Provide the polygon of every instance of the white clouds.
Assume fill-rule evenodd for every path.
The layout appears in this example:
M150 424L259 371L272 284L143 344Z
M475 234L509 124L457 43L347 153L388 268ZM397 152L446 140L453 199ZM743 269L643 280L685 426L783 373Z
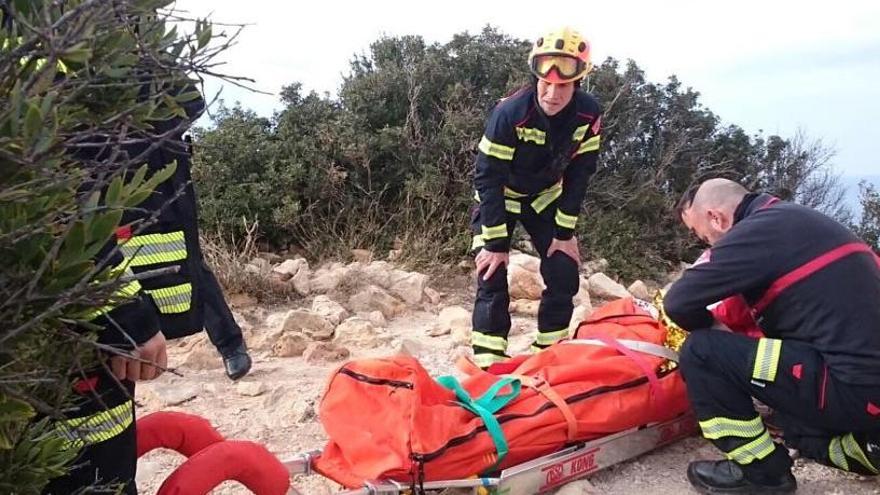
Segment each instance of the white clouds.
M880 1L840 1L746 0L726 2L688 0L646 1L594 0L565 2L453 0L422 2L396 0L291 2L279 0L178 0L177 8L203 16L213 11L213 21L250 24L238 45L225 54L227 73L254 77L260 89L277 93L283 85L299 80L307 90L336 92L352 56L366 51L370 43L383 35L421 34L428 42L445 42L460 31L476 32L489 23L511 36L532 39L546 29L562 24L572 25L590 37L597 61L609 56L635 59L652 80L661 80L674 73L703 94L705 104L721 116L754 132L759 128L787 133L799 126L838 143L846 170L867 170L875 165L869 161L880 152L880 127L872 122L855 137L848 122L865 122L862 113L880 113L880 91L877 83L880 70ZM267 115L277 105L277 98L226 89L225 100L241 99L243 104ZM824 113L823 125L802 117ZM851 109L854 98L865 104Z

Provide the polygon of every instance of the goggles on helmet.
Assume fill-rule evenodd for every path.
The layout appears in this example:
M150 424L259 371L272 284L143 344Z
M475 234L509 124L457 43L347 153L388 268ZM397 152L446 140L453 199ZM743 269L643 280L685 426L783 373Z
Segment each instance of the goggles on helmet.
M556 69L558 75L565 79L573 78L581 74L586 69L586 65L581 59L563 55L550 54L548 55L538 55L534 57L531 62L531 69L538 77L543 78L547 77L553 69Z

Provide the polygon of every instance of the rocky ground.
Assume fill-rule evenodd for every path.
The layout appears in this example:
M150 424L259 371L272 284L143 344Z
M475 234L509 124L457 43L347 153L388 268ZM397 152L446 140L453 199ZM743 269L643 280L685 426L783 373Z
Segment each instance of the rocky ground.
M178 373L166 373L156 381L138 386L139 415L160 410L184 411L208 418L226 438L260 441L281 458L322 447L325 439L315 408L330 372L346 360L403 352L416 356L433 375L454 374L454 359L468 351L472 290L467 275L430 280L426 274L404 271L385 261L372 261L369 252L355 252L356 261L348 264L334 263L313 271L304 260L256 259L247 268L288 286L303 298L286 306L263 307L244 293L229 296L255 361L252 373L235 384L225 377L219 357L203 333L171 343L168 360ZM660 494L692 493L683 472L689 460L720 457L713 447L700 438L691 438L562 487L558 495L655 493ZM542 286L535 257L514 254L509 272L514 322L511 334L511 352L525 352L535 331L534 317ZM578 322L603 300L631 295L647 299L658 284L636 282L625 288L602 273L602 261L586 264L573 322ZM880 493L880 483L799 460L795 466L802 493ZM163 480L184 459L174 452L154 451L139 460L138 485L142 494L155 494ZM294 477L294 486L303 494L325 495L338 491L340 487L319 476ZM250 493L239 484L229 481L214 491L219 494Z

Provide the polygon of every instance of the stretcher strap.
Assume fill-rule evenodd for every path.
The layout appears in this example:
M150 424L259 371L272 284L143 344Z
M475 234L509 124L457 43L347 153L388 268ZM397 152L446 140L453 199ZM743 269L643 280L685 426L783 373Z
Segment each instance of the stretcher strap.
M629 348L616 339L605 335L597 335L587 337L599 340L609 347L613 348L625 356L631 359L641 370L645 375L648 381L651 400L656 408L661 411L665 410L667 400L655 371L645 359L638 353Z
M519 380L524 385L535 390L553 403L562 414L567 424L567 440L572 443L577 439L578 433L578 425L576 417L567 403L543 378L522 375L510 374L509 377Z
M496 464L489 470L494 470L509 452L508 443L494 413L502 408L519 395L521 387L520 381L513 378L501 378L481 396L474 400L454 376L441 376L437 380L442 386L453 391L461 406L480 417L483 421L496 449L497 455ZM509 386L511 392L501 395L501 390Z

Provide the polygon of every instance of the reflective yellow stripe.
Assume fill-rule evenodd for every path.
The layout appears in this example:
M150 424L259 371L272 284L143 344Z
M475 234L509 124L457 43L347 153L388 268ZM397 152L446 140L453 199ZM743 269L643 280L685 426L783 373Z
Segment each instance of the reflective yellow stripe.
M482 226L482 234L484 241L488 241L497 238L502 238L508 236L507 227L506 223L490 227Z
M76 448L99 443L113 438L127 429L133 423L133 402L129 400L119 406L88 416L57 421L55 425L57 433L65 439L65 449Z
M192 292L192 287L190 283L158 289L148 290L146 292L151 295L159 308L160 312L164 314L173 314L185 312L189 310L191 306Z
M508 358L505 356L501 356L496 354L488 353L479 353L474 355L474 362L478 367L482 368L486 368L497 362L505 361Z
M738 420L721 417L716 417L709 420L698 422L704 437L708 439L716 439L724 437L752 438L761 434L765 430L764 425L760 417L749 420Z
M540 213L562 194L562 184L560 182L541 192L537 198L530 204L536 213Z
M833 437L829 444L829 458L834 465L843 470L849 471L848 463L842 446L841 437Z
M472 239L471 250L475 250L484 246L485 245L485 241L483 240L482 235L477 234L479 235L474 235Z
M756 460L763 459L772 453L776 447L766 430L758 438L726 454L728 458L740 464L748 464Z
M515 148L497 144L492 142L485 136L483 136L479 144L478 149L485 154L500 159L509 161L513 159Z
M851 433L850 433L843 436L841 442L843 450L847 456L854 459L867 469L874 474L878 474L878 470L874 466L867 458L865 454Z
M550 345L554 344L560 340L569 337L569 332L567 328L559 330L551 331L539 331L536 337L536 343L539 345Z
M556 224L562 227L570 229L575 229L578 216L570 215L566 214L559 209L556 214L555 219Z
M758 344L753 371L752 378L768 382L774 381L780 356L782 343L781 340L775 339L761 338Z
M545 349L545 347L541 347L537 345L533 344L532 344L529 349L532 353L537 353Z
M120 248L129 266L144 266L187 259L187 252L184 234L181 230L176 232L133 236L130 240L120 242Z
M581 141L585 136L587 132L591 125L592 124L585 124L585 125L578 127L575 131L573 135L573 141Z
M87 312L83 315L83 319L88 320L92 320L112 310L138 294L143 289L137 280L133 280L125 283L121 286L111 295L107 305Z
M517 138L525 142L532 141L539 145L545 144L546 137L546 133L539 129L532 128L528 128L516 127Z
M505 207L506 211L512 213L517 214L521 214L521 203L515 200L509 199L505 199Z
M473 331L471 337L471 345L498 351L505 352L507 348L508 342L506 338L497 336L490 335L477 331Z
M579 147L575 155L577 155L592 151L598 150L600 146L600 135L597 135L583 142Z
M504 195L509 198L518 199L526 197L527 195L513 190L505 186L504 191Z

